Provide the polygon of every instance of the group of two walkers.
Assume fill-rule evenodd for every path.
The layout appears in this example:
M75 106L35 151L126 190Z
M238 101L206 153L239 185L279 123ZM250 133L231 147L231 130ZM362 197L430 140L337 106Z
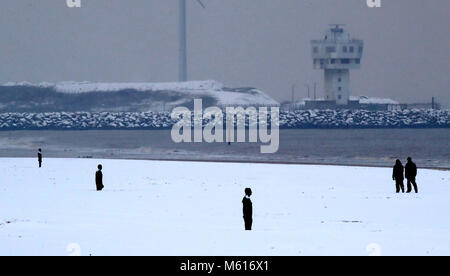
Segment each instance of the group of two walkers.
M407 158L407 163L404 168L401 161L397 160L395 165L393 169L393 179L396 183L396 192L400 194L400 191L405 192L404 181L405 177L407 180L407 193L412 192L412 186L414 187L415 193L418 193L418 189L416 181L417 173L417 165L413 162L411 157Z

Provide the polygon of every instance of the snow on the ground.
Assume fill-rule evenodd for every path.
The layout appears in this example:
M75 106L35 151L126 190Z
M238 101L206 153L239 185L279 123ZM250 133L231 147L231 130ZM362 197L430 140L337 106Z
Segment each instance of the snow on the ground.
M32 86L44 88L54 88L57 92L66 93L77 93L100 92L116 92L122 90L131 89L139 91L175 90L222 90L225 86L218 82L210 80L212 81L196 81L184 82L162 83L147 83L143 82L117 83L87 82L89 81L81 82L69 81L56 83L44 82L36 84L25 82L11 82L3 84L3 86Z
M183 82L161 83L148 83L142 82L132 83L113 83L91 82L77 82L71 81L55 83L45 82L35 84L27 82L11 82L1 85L6 87L17 86L23 86L54 89L56 92L73 94L99 92L118 92L126 90L134 90L142 92L169 91L173 91L195 97L200 98L204 96L208 96L216 99L219 106L234 105L262 105L275 106L280 104L261 90L251 88L243 89L245 92L238 92L234 89L226 88L222 83L212 80L207 81L195 81Z
M386 98L371 97L363 96L354 96L350 97L352 101L358 101L362 104L387 104L396 105L400 104L399 102L392 99Z
M382 104L397 105L401 104L399 102L389 98L367 97L369 96L350 96L350 100L359 102L361 104ZM304 107L305 106L307 101L324 101L327 99L323 98L318 98L314 99L310 98L302 98L304 99L297 100L294 104L294 106L300 107Z
M366 255L376 252L385 255L450 255L450 184L449 171L420 170L418 180L420 194L395 194L390 169L380 168L254 164L204 163L76 159L44 159L44 168L38 169L36 159L7 159L0 159L1 172L0 187L0 255L69 255L78 244L82 255ZM241 201L245 187L253 188L254 218L254 232L243 232L242 206ZM94 176L98 162L104 165L104 192L95 192Z

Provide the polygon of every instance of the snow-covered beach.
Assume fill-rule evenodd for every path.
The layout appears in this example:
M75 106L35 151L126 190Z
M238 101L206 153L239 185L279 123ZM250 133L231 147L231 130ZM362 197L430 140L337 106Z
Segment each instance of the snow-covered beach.
M44 159L44 168L38 169L37 160L29 158L0 158L2 173L0 185L0 255L68 255L74 253L85 255L320 255L448 255L450 251L449 191L450 172L435 170L420 170L418 178L420 194L396 194L391 170L384 168L255 164L76 159ZM244 232L241 201L245 187L253 188L254 218L254 232ZM94 174L98 163L103 164L105 191L95 192Z

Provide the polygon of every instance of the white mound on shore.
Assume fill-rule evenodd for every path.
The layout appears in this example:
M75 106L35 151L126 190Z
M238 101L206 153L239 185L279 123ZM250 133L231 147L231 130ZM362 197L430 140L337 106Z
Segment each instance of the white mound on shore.
M143 92L159 92L164 91L181 93L191 97L197 97L208 96L216 99L219 105L266 105L268 106L279 105L279 103L263 92L254 88L248 88L234 89L225 87L223 84L212 80L206 81L175 82L171 83L113 83L91 82L65 82L53 83L45 82L37 84L25 82L9 82L2 85L7 87L16 86L23 86L45 88L50 88L61 93L79 93L102 92L118 92L128 90L133 90Z

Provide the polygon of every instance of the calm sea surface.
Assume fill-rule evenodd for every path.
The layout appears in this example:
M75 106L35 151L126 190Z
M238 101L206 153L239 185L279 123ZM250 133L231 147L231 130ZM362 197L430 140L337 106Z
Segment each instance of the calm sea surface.
M450 129L383 129L329 130L280 130L280 148L276 154L260 154L260 144L244 143L236 143L229 145L222 143L177 144L172 142L169 130L79 131L12 131L0 132L0 157L35 157L37 148L42 147L45 157L131 158L140 159L198 160L219 161L237 161L326 164L385 166L391 166L396 158L404 160L410 155L420 167L445 168L450 168Z

